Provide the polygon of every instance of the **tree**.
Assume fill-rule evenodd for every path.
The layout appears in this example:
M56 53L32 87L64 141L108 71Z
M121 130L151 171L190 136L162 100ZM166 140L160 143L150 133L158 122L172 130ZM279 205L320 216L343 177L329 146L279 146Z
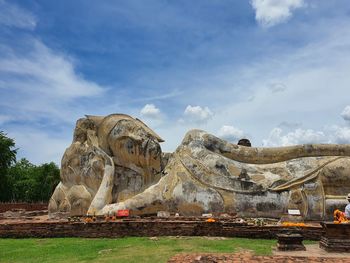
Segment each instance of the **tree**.
M6 171L16 160L17 149L14 149L15 145L15 143L13 139L7 137L7 133L6 135L3 131L0 131L0 172L2 171Z
M11 166L13 164L16 162L16 158L17 150L15 147L15 143L13 139L7 137L7 133L6 135L3 131L0 131L0 201L9 201L10 197L11 191L8 184L7 176L8 170Z
M11 192L11 200L15 201L30 202L37 202L42 201L47 202L50 198L55 188L60 180L60 173L59 169L56 164L52 162L43 164L38 166L32 164L24 158L19 161L9 169L8 174L9 179L12 191Z
M53 162L49 162L51 163L46 163L39 166L38 169L39 173L38 173L41 177L39 178L42 183L43 181L42 187L40 193L40 200L44 201L48 201L51 197L57 185L59 184L60 180L60 170L57 165Z
M0 202L5 202L10 201L35 202L42 201L47 202L50 198L55 188L60 180L60 171L56 164L52 162L36 166L24 158L16 162L16 157L17 151L14 140L10 138L8 138L6 134L0 131Z

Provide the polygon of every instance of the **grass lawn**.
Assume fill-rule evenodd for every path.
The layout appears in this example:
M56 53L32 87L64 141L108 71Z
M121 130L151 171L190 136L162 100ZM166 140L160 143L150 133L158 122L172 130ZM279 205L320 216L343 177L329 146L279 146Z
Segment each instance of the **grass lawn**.
M233 238L221 239L201 237L161 237L155 238L141 237L129 237L127 238L105 239L65 238L37 239L0 239L0 262L106 262L140 262L144 263L151 262L165 262L172 256L178 253L203 252L234 252L240 249L248 249L253 251L259 255L270 255L272 246L276 245L276 240L247 239L243 238Z

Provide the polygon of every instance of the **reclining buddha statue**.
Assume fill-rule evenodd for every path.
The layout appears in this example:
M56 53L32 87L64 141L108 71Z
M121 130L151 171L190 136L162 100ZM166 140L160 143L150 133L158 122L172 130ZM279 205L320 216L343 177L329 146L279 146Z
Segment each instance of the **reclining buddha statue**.
M312 144L270 148L257 148L241 145L233 144L200 130L192 130L187 133L179 147L172 153L162 153L160 144L164 140L141 121L124 114L113 114L104 117L98 116L87 116L77 121L72 144L66 149L61 162L61 181L54 191L49 203L49 216L62 212L71 215L106 215L122 209L129 209L136 215L154 214L158 211L176 212L185 215L200 215L204 213L233 213L243 217L269 217L278 218L289 209L298 209L306 220L320 220L333 216L333 210L346 205L346 194L350 192L350 145Z

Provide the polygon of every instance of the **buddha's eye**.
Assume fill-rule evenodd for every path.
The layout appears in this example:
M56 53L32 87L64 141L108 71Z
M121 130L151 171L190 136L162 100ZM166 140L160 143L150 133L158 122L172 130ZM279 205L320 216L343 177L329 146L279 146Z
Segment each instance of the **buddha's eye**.
M127 149L129 153L134 154L134 143L132 139L128 139L125 144L125 146Z

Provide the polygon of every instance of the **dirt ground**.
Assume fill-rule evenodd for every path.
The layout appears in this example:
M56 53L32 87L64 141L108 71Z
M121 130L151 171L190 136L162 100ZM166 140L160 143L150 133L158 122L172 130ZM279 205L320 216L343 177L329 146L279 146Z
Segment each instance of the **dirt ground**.
M314 263L318 262L329 263L350 263L350 253L328 253L318 248L318 245L306 245L306 251L290 252L274 252L274 256L257 256L253 255L250 251L242 251L237 253L213 254L204 253L202 254L178 254L171 258L167 263L254 263L252 262L261 263L282 263L303 262Z

